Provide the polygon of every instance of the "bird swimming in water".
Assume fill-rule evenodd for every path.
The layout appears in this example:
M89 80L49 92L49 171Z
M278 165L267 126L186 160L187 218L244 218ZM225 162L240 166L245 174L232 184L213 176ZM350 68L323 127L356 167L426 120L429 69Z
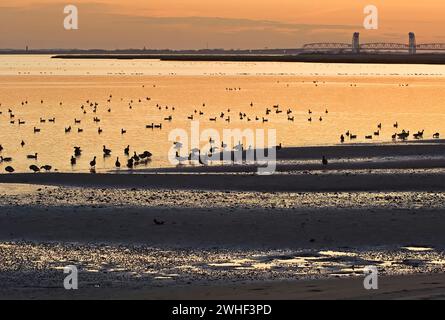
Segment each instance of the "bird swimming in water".
M98 157L94 156L93 160L90 162L90 165L93 169L96 165L96 158Z
M13 167L9 166L8 165L5 169L5 171L9 173L13 173L15 171Z
M28 168L35 173L40 171L40 170L36 165L32 165Z
M105 144L103 147L104 158L105 157L110 156L111 154L111 150L106 148Z

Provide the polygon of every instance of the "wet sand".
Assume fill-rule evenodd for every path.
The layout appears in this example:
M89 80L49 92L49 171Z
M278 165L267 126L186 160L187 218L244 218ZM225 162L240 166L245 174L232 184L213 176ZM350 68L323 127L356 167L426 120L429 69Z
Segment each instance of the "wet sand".
M427 156L410 159L347 160L340 158L322 171L318 163L307 163L304 171L299 163L281 164L279 172L270 176L260 176L251 172L255 166L190 168L190 173L171 172L167 173L77 174L61 173L0 175L0 250L3 258L0 262L0 298L43 298L66 299L74 298L175 299L331 299L443 299L445 260L443 250L445 222L445 172L440 164L442 143L424 144ZM82 290L71 294L60 288L63 275L61 268L68 264L78 264L83 274ZM364 290L362 284L364 265L377 265L381 274L381 290L373 292ZM408 145L403 156L412 156L416 149ZM361 149L351 149L350 157L361 157ZM390 152L390 157L398 157L401 153ZM375 146L363 146L367 151ZM428 155L427 148L434 149ZM210 172L216 168L222 172Z
M254 174L163 174L82 174L60 173L0 175L0 183L15 183L53 185L77 186L103 188L117 188L168 189L226 190L247 191L308 192L374 191L445 191L445 170L435 171L414 170L406 173L390 172L355 172L351 171L330 173L322 172L315 172L262 176Z

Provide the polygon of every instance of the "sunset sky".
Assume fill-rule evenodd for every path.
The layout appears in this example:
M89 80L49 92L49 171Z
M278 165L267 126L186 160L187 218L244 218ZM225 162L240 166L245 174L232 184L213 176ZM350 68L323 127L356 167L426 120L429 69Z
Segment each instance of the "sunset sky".
M432 42L445 42L445 2L441 0L408 1L401 0L247 0L79 0L70 2L59 0L22 0L12 1L0 0L0 48L24 48L27 44L31 48L102 48L106 49L119 48L169 48L173 49L218 48L289 48L298 47L305 43L325 41L350 42L354 30L362 33L362 42L375 41L407 42L407 32L415 31L419 43ZM79 31L66 31L63 27L64 14L62 9L69 4L77 5L79 10ZM370 4L376 5L379 10L379 30L369 31L363 29L364 7Z

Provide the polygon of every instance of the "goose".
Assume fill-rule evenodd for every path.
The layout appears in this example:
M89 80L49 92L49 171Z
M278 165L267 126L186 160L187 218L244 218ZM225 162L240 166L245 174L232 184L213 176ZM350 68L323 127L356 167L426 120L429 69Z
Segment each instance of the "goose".
M439 134L438 132L434 134L433 137L435 139L439 139L440 137L440 132Z
M282 149L282 143L279 144L279 145L274 148L278 151Z
M130 158L127 163L127 167L130 169L132 169L134 166L134 160L131 158Z
M55 123L56 119L55 117L51 119L48 119L48 122Z
M96 158L97 158L95 155L93 159L90 163L90 167L94 168L96 165Z
M75 124L80 124L81 122L81 120L74 119Z
M107 156L111 156L110 155L112 151L109 149L108 150L104 144L103 148L103 152L105 157Z
M175 158L179 163L180 164L185 161L189 160L191 158L189 157L181 157L178 150L177 152L176 150Z
M156 219L153 220L154 224L160 226L165 224L165 222L163 221L159 221Z
M143 153L139 155L139 158L142 159L148 159L152 157L152 153L148 151L144 151Z
M400 134L397 134L397 137L402 140L406 140L409 136L410 135L409 131L407 132L406 133L404 129Z
M0 163L5 162L11 162L12 160L12 158L10 157L4 157L0 156Z
M125 129L121 129L121 135L125 134L127 131Z
M203 165L207 165L207 163L208 165L207 158L202 159L201 154L201 150L199 150L198 155L199 164Z
M9 173L13 173L15 171L13 167L9 166L8 165L5 169L5 171Z
M164 121L172 121L172 116L170 115L169 117L165 118L164 117Z
M83 129L82 128L78 128L78 133L82 133L83 131Z
M149 129L154 129L154 124L153 123L150 125L146 125L146 128Z
M33 155L27 155L27 159L32 159L37 160L38 156L38 154L36 153Z
M135 150L133 157L132 157L135 162L139 162L140 159Z
M98 130L98 134L101 134L103 131L99 126Z
M121 164L119 160L119 157L117 157L117 159L115 163L115 166L118 168L122 167L121 166Z
M371 135L367 135L369 136L365 136L365 139L369 140L373 139L373 136Z
M67 133L71 132L71 128L72 129L70 125L68 128L65 128L65 133Z
M76 157L80 157L82 152L81 148L79 147L74 147L74 153Z
M40 123L44 123L47 121L44 119L40 118Z
M70 162L73 167L75 165L77 161L75 157L73 156L71 156Z
M394 128L398 128L398 122L396 122L393 126Z
M413 135L415 139L419 139L423 138L424 130L420 131L417 131L419 132Z
M294 117L293 116L291 117L288 116L288 121L292 121L293 122L294 121Z
M130 151L130 146L128 145L124 150L124 154L128 156Z
M20 146L21 144L22 149L25 145L25 142L22 140Z
M19 119L18 122L19 125L25 125L26 123L26 122Z
M33 131L35 132L33 133L38 133L42 130L41 129L34 127Z
M380 131L379 130L375 132L374 131L374 136L379 136L380 135Z
M342 144L343 143L345 142L345 138L343 134L340 136L340 140Z
M328 165L328 161L325 155L324 157L323 155L322 159L322 163L325 167L326 166Z
M32 165L28 168L35 173L40 171L40 170L36 165Z
M44 165L43 167L42 165L40 169L43 169L48 172L52 170L52 166L48 165Z
M0 152L4 149L2 145L0 145Z
M350 139L352 140L357 139L357 135L354 135L350 134Z

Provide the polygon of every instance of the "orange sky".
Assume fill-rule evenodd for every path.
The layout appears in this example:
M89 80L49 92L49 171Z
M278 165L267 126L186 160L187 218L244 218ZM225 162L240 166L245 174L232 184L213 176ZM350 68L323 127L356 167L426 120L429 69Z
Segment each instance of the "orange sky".
M406 42L408 31L415 31L419 42L445 42L445 2L441 0L408 1L402 0L230 0L66 0L19 0L13 1L0 0L0 48L23 48L26 44L33 48L143 48L170 48L175 49L208 47L213 48L251 48L278 47L285 48L298 47L307 42L330 41L349 42L353 31L361 31L363 42L374 41ZM78 5L80 29L76 31L66 31L63 27L63 7L68 4ZM378 6L380 17L379 30L367 31L362 27L364 17L363 9L368 3Z

